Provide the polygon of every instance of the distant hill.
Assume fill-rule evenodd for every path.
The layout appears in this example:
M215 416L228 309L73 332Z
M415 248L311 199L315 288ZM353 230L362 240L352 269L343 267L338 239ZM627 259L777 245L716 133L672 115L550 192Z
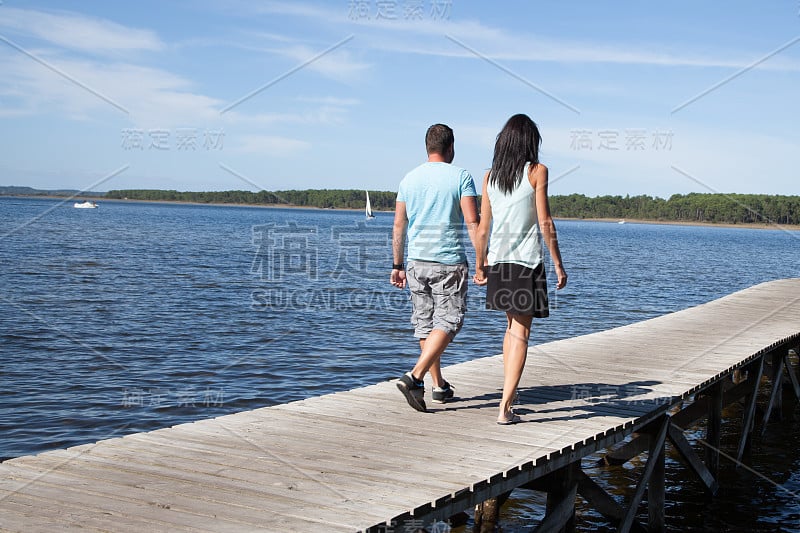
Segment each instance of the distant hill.
M107 194L105 192L87 191L82 191L69 189L53 190L45 190L37 189L25 186L0 186L0 196L58 196L69 197L73 196L90 197L103 197Z

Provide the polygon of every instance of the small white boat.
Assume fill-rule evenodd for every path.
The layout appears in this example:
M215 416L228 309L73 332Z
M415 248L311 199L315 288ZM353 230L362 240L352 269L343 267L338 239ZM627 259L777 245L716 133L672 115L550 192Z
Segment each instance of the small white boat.
M371 204L369 197L368 191L365 191L366 195L366 200L365 215L367 219L371 219L375 217L372 211Z
M75 202L73 206L75 208L85 209L90 208L97 208L98 206L96 202L86 200L88 201L80 202Z
M618 221L618 224L624 224L626 223L625 219L622 219Z

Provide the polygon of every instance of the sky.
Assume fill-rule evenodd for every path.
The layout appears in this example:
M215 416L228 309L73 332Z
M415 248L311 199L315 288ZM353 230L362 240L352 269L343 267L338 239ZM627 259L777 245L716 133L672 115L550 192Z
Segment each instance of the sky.
M469 170L478 183L491 163L495 137L510 116L524 112L536 121L544 138L539 159L550 168L550 194L671 196L690 192L799 194L800 86L800 0L761 2L491 2L458 0L229 1L0 1L0 185L21 185L44 189L174 189L184 191L330 188L394 190L405 173L425 160L424 133L430 124L446 123L456 131L456 164Z

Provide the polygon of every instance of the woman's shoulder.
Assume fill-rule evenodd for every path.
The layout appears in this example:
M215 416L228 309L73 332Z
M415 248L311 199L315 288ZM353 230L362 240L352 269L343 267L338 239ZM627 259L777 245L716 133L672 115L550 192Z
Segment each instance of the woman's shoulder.
M528 178L531 185L535 188L540 179L547 179L548 174L548 170L547 166L542 163L539 163L532 165L529 164L528 169Z
M539 163L533 164L528 163L529 173L533 174L534 173L545 173L549 170L548 169L546 165L540 162Z

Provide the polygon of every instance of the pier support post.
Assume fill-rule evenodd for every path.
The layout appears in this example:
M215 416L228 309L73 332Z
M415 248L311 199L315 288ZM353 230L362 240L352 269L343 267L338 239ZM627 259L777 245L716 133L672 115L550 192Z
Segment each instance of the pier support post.
M665 441L670 423L670 416L662 415L647 426L645 430L653 435L646 465L640 481L632 499L618 529L619 533L626 533L630 531L633 525L638 507L648 487L655 492L648 497L659 499L662 507L660 513L662 523L649 525L659 531L664 529L663 514L664 469L663 465ZM662 477L658 480L654 480L654 474ZM658 521L657 514L654 519Z
M666 437L672 428L670 416L665 416L646 428L652 439L652 444L648 454L647 467L653 466L648 480L643 479L641 483L647 483L648 523L648 533L662 533L665 529L664 507L665 503L665 459Z
M752 387L745 400L745 410L742 425L742 432L737 453L737 463L741 463L749 437L752 431L753 427L757 396L759 387L763 373L765 356L761 356L747 367L748 381L752 379L751 387Z
M784 357L784 361L785 367L789 376L790 380L796 399L800 402L800 383L797 376L792 364L792 357L800 351L800 347L798 347L798 351L793 350L789 350ZM800 364L796 365L800 370Z
M770 377L772 384L772 388L766 410L763 417L761 434L763 435L766 431L767 425L772 415L773 407L777 408L777 419L782 420L782 401L783 379L783 374L785 359L783 355L775 351L771 355L771 372Z
M717 478L719 473L721 436L721 432L723 401L723 391L722 382L718 382L710 388L708 397L709 401L709 405L706 432L706 441L708 445L705 452L705 464L713 477Z
M653 470L648 485L647 491L648 513L648 531L651 533L662 533L665 529L665 518L664 514L665 496L665 446L663 445L656 450L656 455L648 457L648 465L651 461L654 463Z
M575 503L580 475L580 461L575 461L555 471L548 475L546 489L547 493L546 514L541 524L535 529L535 533L571 533L575 531Z
M500 510L502 506L510 496L511 492L509 491L497 497L482 502L476 506L474 516L474 522L473 533L494 533L500 518Z

